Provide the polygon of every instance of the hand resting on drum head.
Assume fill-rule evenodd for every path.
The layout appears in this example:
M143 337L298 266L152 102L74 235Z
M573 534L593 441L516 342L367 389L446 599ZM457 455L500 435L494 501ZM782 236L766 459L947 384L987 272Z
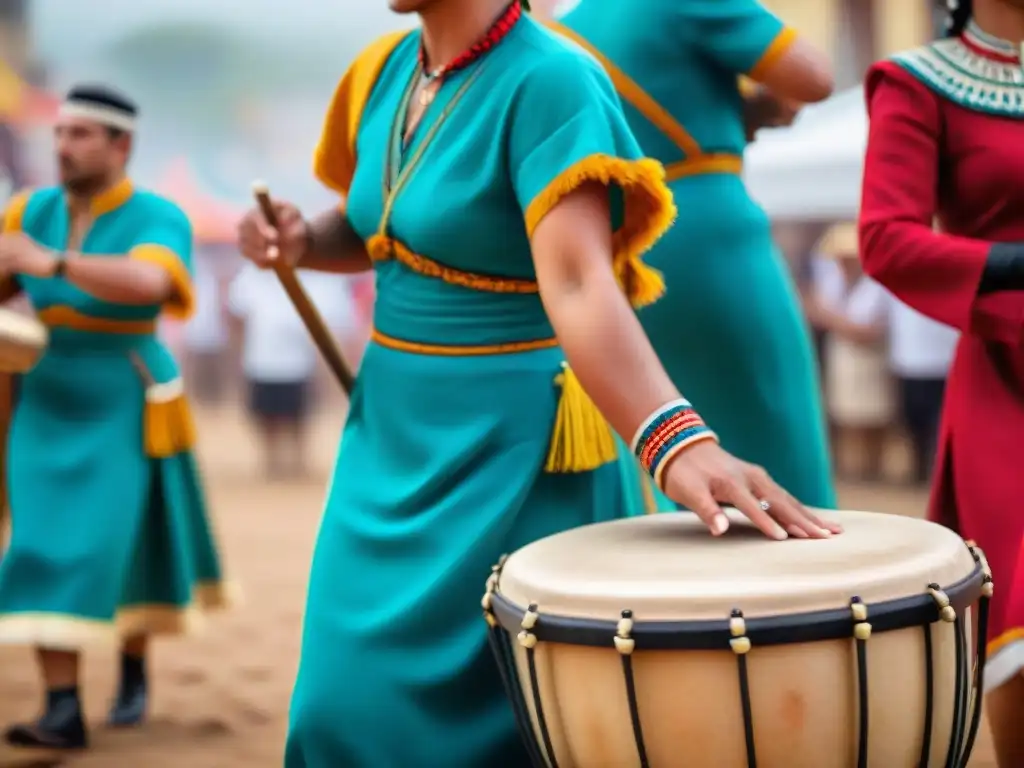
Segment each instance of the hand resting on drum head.
M715 536L724 534L730 524L720 505L733 505L769 538L826 538L842 530L838 524L817 517L776 484L764 470L733 457L719 446L717 438L676 388L659 361L629 302L639 305L657 298L659 278L641 263L636 254L616 252L607 187L598 183L585 183L562 197L537 222L530 237L540 296L572 371L611 425L623 436L633 434L632 448L640 462L666 496L694 511ZM701 331L681 328L680 333ZM638 290L646 282L646 291Z
M746 516L754 525L771 538L780 540L792 536L796 538L825 538L842 531L841 525L819 517L800 504L795 498L773 481L764 469L740 460L725 451L715 442L708 440L694 445L672 460L665 472L664 491L668 497L692 510L716 536L724 534L729 528L729 519L722 510L721 504L732 505Z

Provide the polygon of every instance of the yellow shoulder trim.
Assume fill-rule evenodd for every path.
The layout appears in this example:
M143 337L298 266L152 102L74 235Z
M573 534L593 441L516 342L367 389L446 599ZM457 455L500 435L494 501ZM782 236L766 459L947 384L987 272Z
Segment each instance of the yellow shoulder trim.
M171 280L172 288L172 296L163 309L172 317L182 320L188 319L195 311L195 299L191 277L180 257L166 246L152 244L143 244L133 248L129 255L134 258L162 267L166 270Z
M796 41L798 37L796 30L790 27L784 27L768 46L756 64L746 75L754 81L759 81L785 54Z
M410 32L402 31L389 34L377 40L359 55L338 84L326 115L320 140L314 154L314 172L317 178L328 187L343 195L347 194L355 171L356 163L356 141L363 111L381 71L395 48Z
M531 236L542 219L566 196L587 182L599 182L606 186L617 185L623 190L625 207L622 226L613 234L613 263L617 277L633 306L639 308L653 303L663 295L665 287L661 274L643 263L642 257L672 225L677 211L671 193L665 182L665 172L661 164L651 159L631 160L596 154L582 159L557 176L526 208L526 232Z
M605 70L622 99L631 105L689 157L701 154L701 150L697 142L677 120L636 82L606 57L587 40L574 31L557 22L549 21L543 23L553 31L574 42L598 61Z
M756 95L758 88L758 84L746 76L741 75L738 79L738 88L741 95L745 97L748 97Z
M0 227L0 232L17 232L22 230L23 217L31 195L31 191L23 191L14 195L8 202L3 214L2 227Z

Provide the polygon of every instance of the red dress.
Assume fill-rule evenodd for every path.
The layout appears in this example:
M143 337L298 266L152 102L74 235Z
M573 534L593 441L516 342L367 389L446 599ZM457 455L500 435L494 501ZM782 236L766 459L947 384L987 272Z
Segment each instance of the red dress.
M963 332L948 381L930 518L977 542L988 556L994 582L986 687L991 690L1024 669L1024 488L1024 292L1002 292L978 297L977 290L991 243L1024 241L1024 73L1016 46L985 35L972 25L961 38L942 40L874 65L865 82L870 122L860 225L861 250L865 271L918 311Z

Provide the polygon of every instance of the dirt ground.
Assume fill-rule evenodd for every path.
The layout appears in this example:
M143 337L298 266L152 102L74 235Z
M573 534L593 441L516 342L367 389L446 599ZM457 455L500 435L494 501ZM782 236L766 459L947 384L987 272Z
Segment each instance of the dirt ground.
M135 733L112 733L96 728L92 753L62 763L70 768L266 768L280 766L290 690L296 666L306 578L328 470L333 461L340 416L319 418L316 427L316 476L301 484L273 485L259 482L252 437L243 419L232 411L203 415L201 456L230 574L242 584L246 597L235 611L212 618L205 632L188 640L162 642L155 654L155 692L151 722ZM33 716L39 701L31 653L22 649L0 648L0 724ZM842 502L845 507L920 515L926 501L922 493L890 489L844 488ZM101 722L114 684L114 655L96 652L87 658L86 687L88 716ZM57 763L29 763L8 752L0 751L0 768L44 768ZM986 733L971 768L995 768Z

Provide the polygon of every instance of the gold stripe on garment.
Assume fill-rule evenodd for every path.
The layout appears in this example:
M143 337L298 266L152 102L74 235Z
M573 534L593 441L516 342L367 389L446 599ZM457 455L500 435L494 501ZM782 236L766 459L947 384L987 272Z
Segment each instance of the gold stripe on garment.
M665 168L666 180L670 182L687 177L706 174L741 174L743 167L742 156L724 153L713 153L695 157L675 163L668 164Z
M545 22L552 30L574 42L590 54L602 65L622 99L639 111L642 115L689 157L693 157L702 154L699 145L692 135L661 105L638 84L586 39L571 29L557 22Z
M148 335L156 333L156 320L129 320L98 317L87 315L67 305L55 305L44 309L38 312L38 319L49 328L65 328L87 332L104 333L123 335Z
M394 259L418 274L439 279L447 283L479 291L495 293L538 294L539 290L536 281L501 277L468 272L449 267L426 257L413 252L396 239L378 234L373 236L366 241L366 248L372 260L380 262Z
M581 35L558 22L547 22L548 26L559 34L573 41L597 60L605 70L621 98L637 110L642 116L671 141L686 156L685 160L665 165L666 180L670 182L685 177L705 174L722 173L739 174L742 170L742 156L731 154L706 153L691 134L660 104L637 83ZM784 39L780 34L779 45L787 44L788 37ZM774 50L775 42L766 55Z
M796 30L790 27L783 27L766 49L756 64L746 75L752 80L760 81L765 75L786 53L796 41L798 37Z
M610 427L587 394L567 363L563 363L553 383L561 390L548 451L544 466L544 472L558 474L588 472L617 459L617 450ZM450 345L428 344L400 340L382 333L374 328L371 333L371 341L383 347L407 353L446 357L459 357L510 354L557 347L558 343L556 338L485 345Z
M371 332L371 340L383 347L399 351L434 356L458 357L508 354L553 348L559 346L555 337L537 340L479 345L451 345L414 342L395 338L381 332L374 328Z

